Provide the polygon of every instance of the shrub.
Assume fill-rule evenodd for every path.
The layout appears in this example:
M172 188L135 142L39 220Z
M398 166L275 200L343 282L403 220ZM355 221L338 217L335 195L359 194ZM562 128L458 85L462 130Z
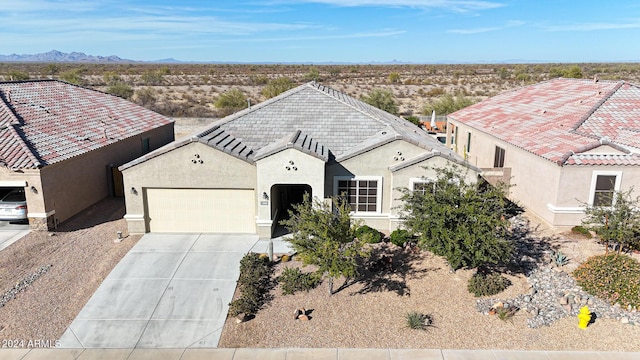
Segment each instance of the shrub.
M583 235L588 238L592 238L592 235L590 231L582 226L574 226L571 230L571 232L575 234L579 234Z
M482 296L488 296L497 294L504 290L511 285L510 281L499 273L487 273L479 271L470 278L468 286L468 291L477 297Z
M417 312L410 312L405 315L406 322L408 327L412 329L419 330L426 330L428 327L433 325L433 319L431 315Z
M378 243L384 238L384 234L377 230L366 225L362 225L356 230L355 234L358 239L365 242L370 243Z
M403 246L411 237L410 233L407 230L403 229L395 229L390 235L390 242L398 246Z
M316 272L308 273L303 273L300 269L296 268L286 267L283 271L278 280L281 285L283 295L290 295L300 291L308 291L317 287L321 283L322 275Z
M619 303L624 306L640 307L640 263L630 257L625 255L610 254L594 256L588 259L573 272L573 276L581 287L590 294L601 298L613 303Z
M272 283L271 277L273 270L271 263L267 257L263 257L256 253L249 253L242 258L240 265L240 272L238 282L238 288L241 294L239 298L230 303L229 316L236 316L241 313L248 315L255 315L267 300L267 295L271 287Z

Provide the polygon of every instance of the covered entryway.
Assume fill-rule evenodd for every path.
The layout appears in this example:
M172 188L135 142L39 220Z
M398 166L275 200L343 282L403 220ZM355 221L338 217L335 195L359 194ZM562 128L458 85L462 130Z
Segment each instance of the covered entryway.
M271 187L271 212L273 221L272 232L272 237L275 237L283 235L287 233L286 229L283 226L279 225L280 221L289 218L289 210L293 210L293 205L302 203L305 193L308 193L311 198L312 194L312 189L310 185L306 184L276 184Z
M255 191L251 189L160 189L150 188L146 190L147 220L147 232L167 232L200 233L205 232L228 233L256 233L255 225L256 203Z

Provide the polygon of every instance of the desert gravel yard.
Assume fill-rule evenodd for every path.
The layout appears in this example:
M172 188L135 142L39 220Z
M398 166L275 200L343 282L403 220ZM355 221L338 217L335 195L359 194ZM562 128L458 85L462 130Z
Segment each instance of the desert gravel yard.
M30 341L38 340L53 343L59 338L110 271L138 240L140 236L127 236L125 222L122 218L124 214L124 203L122 199L107 199L84 211L61 225L57 231L32 231L28 235L0 252L0 298L5 305L0 308L0 339L5 347L9 346L7 340L18 341L17 346L23 341L25 345ZM34 273L41 273L33 282L12 298L12 288ZM122 231L125 239L118 243L113 242L117 236L117 231Z
M495 315L487 315L477 310L475 297L467 291L468 280L474 272L470 270L459 270L452 274L444 260L425 251L414 253L400 251L391 244L385 244L394 256L393 269L370 276L330 296L325 282L314 290L284 296L278 287L272 291L273 298L253 319L243 323L237 323L235 318L228 318L218 347L314 348L318 347L359 348L400 348L565 350L640 351L640 324L626 324L614 319L598 318L585 330L579 329L577 316L564 317L548 326L528 328L527 321L531 314L523 310L518 311L511 319L501 320ZM573 236L569 233L558 234L537 225L527 240L539 245L548 244L568 255L572 261L561 270L569 272L589 256L602 253L604 248L593 240ZM513 285L491 299L510 299L530 292L529 283L523 274L507 275ZM423 331L408 329L404 315L413 311L431 315L434 321L432 326ZM295 310L305 308L310 314L310 321L294 320ZM556 305L556 293L565 289L554 288L554 282L546 285L552 297L551 304ZM276 264L276 276L287 266L302 266L296 261ZM543 269L553 272L548 265L538 265ZM633 313L631 318L637 318L637 313Z

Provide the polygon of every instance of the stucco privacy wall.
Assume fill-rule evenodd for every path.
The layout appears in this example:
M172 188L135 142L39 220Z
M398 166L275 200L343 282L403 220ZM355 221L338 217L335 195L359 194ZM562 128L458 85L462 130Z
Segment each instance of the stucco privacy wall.
M145 203L145 188L217 188L240 189L256 189L256 167L246 162L205 145L197 142L190 142L129 168L123 170L124 184L126 196L126 218L130 233L143 233L147 231L144 217ZM136 188L137 195L132 194L131 188Z
M269 156L256 161L257 181L256 202L258 204L257 218L256 222L258 234L260 238L271 238L273 221L271 210L271 203L273 199L267 200L263 198L263 193L270 195L272 186L279 184L305 184L311 186L312 196L320 200L324 199L325 179L325 162L321 159L302 152L296 149L289 148Z

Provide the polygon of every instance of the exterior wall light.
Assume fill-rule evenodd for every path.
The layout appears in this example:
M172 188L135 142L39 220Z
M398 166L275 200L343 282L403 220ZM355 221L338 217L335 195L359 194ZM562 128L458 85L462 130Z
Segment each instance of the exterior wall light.
M38 192L37 188L35 186L31 186L30 189L32 193L37 194Z
M135 187L131 187L130 192L130 193L134 195L138 195L138 192Z

